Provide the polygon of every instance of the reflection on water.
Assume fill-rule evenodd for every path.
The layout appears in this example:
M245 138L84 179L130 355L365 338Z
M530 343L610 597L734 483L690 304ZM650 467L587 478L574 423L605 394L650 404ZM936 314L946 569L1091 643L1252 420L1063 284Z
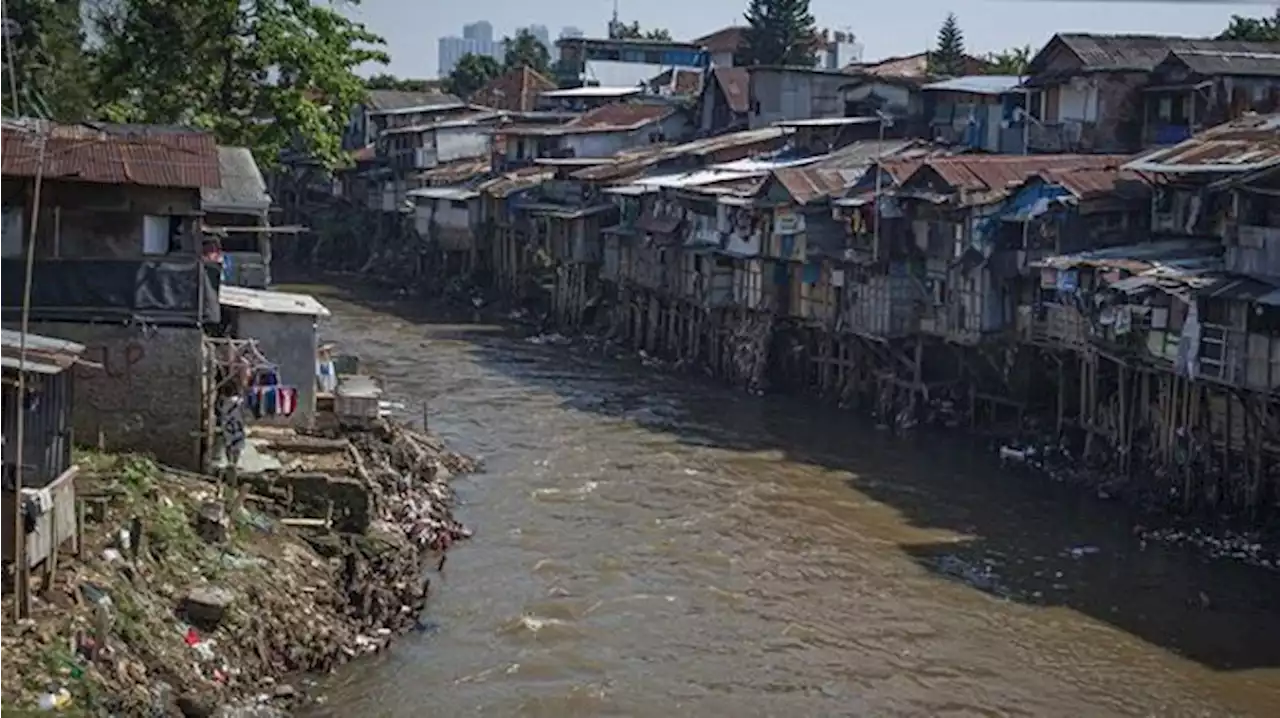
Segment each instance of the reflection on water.
M440 629L403 639L388 655L349 667L323 685L328 701L315 716L766 716L1147 716L1274 715L1280 703L1280 586L1275 574L1233 564L1209 562L1183 549L1135 542L1119 509L1028 478L1005 475L963 441L932 436L896 440L849 418L785 399L754 399L680 378L649 375L554 347L524 342L495 328L425 322L383 308L326 298L335 315L324 332L384 376L391 394L412 408L429 399L432 428L457 446L485 457L487 472L458 480L463 516L477 536L459 547L440 578L428 616Z

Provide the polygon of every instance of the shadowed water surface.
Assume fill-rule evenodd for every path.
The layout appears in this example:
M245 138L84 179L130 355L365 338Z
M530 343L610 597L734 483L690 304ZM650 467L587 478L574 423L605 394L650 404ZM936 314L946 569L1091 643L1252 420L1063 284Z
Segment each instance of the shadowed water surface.
M393 305L326 296L334 315L322 331L384 378L391 395L417 417L424 397L430 400L431 428L457 447L485 458L487 472L458 480L461 516L477 534L453 552L427 615L439 629L403 639L389 653L348 667L321 685L328 699L312 716L953 716L1265 716L1280 712L1280 582L1274 573L1134 540L1124 513L1114 506L995 468L989 455L961 440L926 436L898 440L850 418L785 399L755 399L681 377L660 376L556 347L533 345L499 327L427 319Z

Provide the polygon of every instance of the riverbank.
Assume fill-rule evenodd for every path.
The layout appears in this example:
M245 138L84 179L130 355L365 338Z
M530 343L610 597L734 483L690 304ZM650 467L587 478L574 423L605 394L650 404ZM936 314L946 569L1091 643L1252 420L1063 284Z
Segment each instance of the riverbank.
M269 472L238 477L239 490L211 477L168 469L140 456L93 453L79 456L78 493L87 508L79 556L60 556L51 580L36 579L31 618L4 622L4 706L29 709L54 703L86 715L277 715L305 701L304 677L383 649L396 636L413 630L431 588L426 567L468 532L452 516L451 476L476 468L473 461L450 451L434 438L382 420L368 430L327 437L275 433L253 440L283 464Z
M1071 485L1102 502L1122 502L1132 512L1132 531L1136 540L1191 546L1208 557L1225 559L1280 572L1280 525L1251 516L1201 511L1192 515L1184 514L1182 496L1162 489L1162 482L1126 479L1104 462L1082 462L1071 443L1053 436L1043 429L1049 423L1029 414L1021 425L976 430L957 416L956 407L943 398L934 400L912 415L882 411L880 407L846 399L836 402L840 408L871 417L878 430L900 433L940 432L975 437L1004 469L1044 481ZM516 302L490 291L456 282L440 297L410 299L411 292L390 282L372 282L344 273L332 273L329 279L373 301L412 301L470 321L491 321L517 327L527 343L558 346L634 366L731 384L715 377L711 369L691 362L665 358L613 336L602 315L584 329L556 327L545 301ZM767 358L749 350L760 343L744 342L735 359L741 377L763 376ZM766 381L745 382L740 388L752 395L764 395ZM775 383L770 392L804 396L802 391ZM820 397L808 398L833 403Z

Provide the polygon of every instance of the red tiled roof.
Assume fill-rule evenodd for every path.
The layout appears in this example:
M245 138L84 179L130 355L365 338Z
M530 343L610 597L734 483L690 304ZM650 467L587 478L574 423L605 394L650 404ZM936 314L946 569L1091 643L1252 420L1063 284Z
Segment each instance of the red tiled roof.
M975 156L958 156L931 160L924 163L952 188L958 191L1004 191L1013 185L1020 184L1030 177L1045 172L1085 168L1093 169L1118 168L1131 158L1124 155L1087 155Z
M731 110L736 113L746 113L749 108L749 78L748 69L741 67L733 67L731 68L713 68L713 76L721 89Z
M41 123L47 137L43 161L43 176L50 179L70 179L83 182L189 188L220 188L221 182L216 141L212 135L187 128L140 125L83 124L79 125L57 125ZM40 167L41 126L33 123L5 122L0 160L3 176L35 177Z
M594 109L567 123L563 129L572 132L626 130L638 128L665 118L674 113L675 109L667 105L656 104L620 102L604 105Z
M470 99L472 103L496 109L518 112L528 112L533 110L539 93L556 89L556 83L525 65L496 77L475 93Z
M745 26L729 26L694 40L694 44L702 46L709 52L714 53L736 52L745 44Z

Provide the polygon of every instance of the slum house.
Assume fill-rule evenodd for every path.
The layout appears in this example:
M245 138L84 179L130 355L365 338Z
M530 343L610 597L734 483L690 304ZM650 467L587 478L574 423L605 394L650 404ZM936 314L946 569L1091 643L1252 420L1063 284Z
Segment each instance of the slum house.
M1249 112L1272 113L1280 111L1280 42L1272 43L1250 43L1212 49L1174 48L1151 72L1149 84L1143 88L1144 109L1142 138L1144 146L1172 145L1198 132L1240 117Z
M22 493L22 510L16 519L24 522L26 565L32 568L48 560L61 545L78 540L75 483L76 468L72 463L72 404L74 400L74 366L93 367L81 359L86 347L77 343L29 333L24 338L21 331L1 330L3 381L3 475L0 513L3 517L3 558L6 563L14 562L16 492ZM20 450L17 425L20 416L23 424Z
M1136 152L1142 144L1145 112L1144 90L1152 86L1153 71L1175 50L1194 55L1201 53L1274 53L1274 44L1140 35L1101 35L1063 32L1054 36L1031 60L1026 71L1029 77L1026 83L1028 112L1033 120L1027 134L1031 152ZM1153 90L1159 110L1159 96L1171 87L1155 85Z
M686 139L691 129L686 113L668 104L619 102L601 106L558 126L535 125L523 123L497 128L493 132L505 149L498 170L530 165L541 158L606 158L625 150Z
M429 253L441 253L442 277L469 275L478 268L480 247L478 240L481 224L481 204L479 192L466 184L449 186L438 186L415 189L408 192L410 201L414 203L415 228L419 242L424 245Z
M222 310L222 333L224 341L212 341L219 355L216 359L222 366L238 368L245 376L245 386L228 387L221 398L248 399L243 423L260 423L285 425L304 430L313 428L316 416L318 354L318 319L330 316L329 310L311 295L222 285L218 297ZM231 383L235 376L225 376Z
M679 252L674 245L638 241L644 234L637 223L653 205L661 196L662 185L641 181L650 177L676 181L685 191L706 193L703 199L721 197L736 177L756 177L764 172L759 169L733 169L734 164L752 164L751 156L783 149L791 132L781 128L765 128L716 136L669 147L617 156L608 163L582 169L573 173L573 178L599 186L618 209L619 223L604 229L601 276L606 293L614 296L631 291L633 285L644 291L666 291L668 271L674 277L679 263L691 263L688 270L693 275L710 274L710 263L700 258L711 249L705 245ZM695 297L693 302L701 307L703 298ZM717 166L722 172L702 172ZM699 287L710 286L710 276Z
M927 361L913 370L937 386L968 387L971 419L977 420L980 405L991 408L993 420L1001 408L1015 408L1020 419L1024 403L1020 397L1027 379L1027 367L1015 365L1018 358L1010 341L1016 318L1020 246L1000 243L1005 234L1002 219L1011 193L1032 175L1050 170L1118 168L1128 157L1099 155L1068 155L1048 157L962 156L927 160L903 182L894 195L925 265L922 283L925 295L915 359ZM950 350L942 352L924 352L925 343ZM912 390L924 398L927 387L918 385ZM908 397L918 407L916 393Z
M470 97L469 101L473 104L503 111L521 113L537 110L539 96L545 92L555 90L557 86L554 81L524 65L518 68L510 70L492 79Z
M817 163L774 170L756 198L756 207L773 207L772 234L766 238L763 255L774 262L774 278L782 287L778 317L789 320L781 339L790 348L785 354L788 361L778 368L782 378L799 389L847 401L869 378L868 348L862 345L868 337L907 332L901 323L914 315L914 303L907 300L917 292L910 277L882 279L883 271L871 271L856 259L850 233L848 208L835 204L853 189L867 182L867 172L879 172L887 163L917 161L936 154L939 150L916 140L859 141L820 159ZM877 343L873 351L888 350ZM874 326L880 333L868 332ZM868 311L873 305L879 313Z
M435 91L369 90L365 101L353 107L344 136L344 149L355 150L373 144L381 132L391 127L421 124L429 121L441 113L455 112L467 108L459 97Z
M847 81L840 87L838 100L846 117L878 117L884 121L877 136L883 138L929 138L928 129L924 111L924 97L921 89L925 82L915 77L905 77L857 72L846 75Z
M482 110L455 114L447 118L436 118L424 123L394 127L382 131L375 142L383 179L381 196L370 195L370 208L385 213L399 213L404 206L407 192L420 185L418 174L452 163L490 157L491 152L492 130L502 119L502 113ZM371 206L376 199L377 206Z
M979 75L953 78L923 85L925 113L929 127L929 137L938 143L997 154L1022 154L1025 149L1026 120L1023 114L1025 95L1020 89L1022 77L1012 75Z
M22 238L35 228L30 330L84 344L87 358L103 365L104 369L77 376L78 396L72 412L76 434L91 441L98 437L110 449L152 453L162 462L199 470L202 438L208 428L202 324L217 321L220 267L201 261L201 189L221 187L217 147L212 135L180 127L96 124L60 125L37 121L5 122L2 159L4 211L3 310L6 324L17 320L23 301L25 264ZM42 177L39 204L35 204L36 176Z
M842 89L856 80L839 71L819 70L812 68L753 65L748 68L748 128L755 129L771 126L780 121L847 116Z
M203 212L204 256L221 262L223 283L264 289L271 284L271 231L269 217L271 202L263 177L249 148L218 146L218 155L221 183L220 187L201 189L201 208Z
M614 206L601 198L596 188L572 177L573 172L586 166L607 163L620 152L653 149L671 140L685 138L691 129L687 115L668 104L616 103L601 106L557 127L518 126L499 129L507 144L501 170L533 163L555 170L555 177L520 195L513 203L517 212L525 217L515 220L517 224L528 222L530 240L556 272L552 293L555 314L570 325L581 321L594 288L601 247L599 231L616 222L610 215Z
M715 135L748 128L750 107L749 74L745 67L712 66L699 96L699 118L698 129L701 134Z
M544 167L531 166L508 171L482 181L474 187L480 194L482 236L480 240L483 245L487 234L491 269L495 286L506 295L527 301L534 293L532 285L538 281L537 274L541 266L536 247L533 243L533 222L529 216L517 211L518 204L528 201L539 185L557 175L555 171Z

